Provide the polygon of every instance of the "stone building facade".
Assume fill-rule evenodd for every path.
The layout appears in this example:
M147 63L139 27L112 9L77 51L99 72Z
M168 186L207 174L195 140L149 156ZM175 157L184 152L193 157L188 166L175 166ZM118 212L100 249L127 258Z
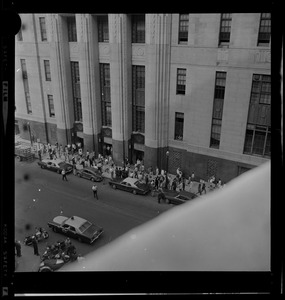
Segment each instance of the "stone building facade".
M22 137L29 139L28 125L33 139L45 143L58 143L63 145L80 142L86 150L104 154L111 153L116 163L120 165L125 157L134 162L139 158L144 160L145 166L159 167L173 173L180 166L187 176L194 171L196 175L205 179L212 175L228 181L245 171L270 159L270 74L271 62L270 39L270 14L258 13L234 14L152 14L139 15L119 14L100 15L84 14L21 14L22 28L16 39L15 73L16 129Z

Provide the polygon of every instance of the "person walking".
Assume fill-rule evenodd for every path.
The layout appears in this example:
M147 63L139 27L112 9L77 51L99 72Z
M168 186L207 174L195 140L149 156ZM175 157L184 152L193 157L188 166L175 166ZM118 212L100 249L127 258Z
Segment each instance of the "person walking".
M95 195L98 201L97 187L95 184L92 186L93 195L95 199Z
M203 191L206 195L206 186L205 181L203 181L202 186L201 194Z
M38 243L36 237L34 236L32 240L32 244L34 249L34 255L35 255L39 256L38 249Z
M69 181L67 179L65 170L63 169L61 173L62 175L62 180L64 180Z
M17 257L21 257L22 256L21 253L21 246L20 241L15 240L15 244L16 252Z

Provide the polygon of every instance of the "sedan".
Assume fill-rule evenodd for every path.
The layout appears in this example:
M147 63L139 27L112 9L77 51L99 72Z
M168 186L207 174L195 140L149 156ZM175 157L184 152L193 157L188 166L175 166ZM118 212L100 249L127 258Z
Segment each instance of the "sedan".
M150 190L149 186L140 182L138 179L128 177L121 181L112 180L108 182L114 189L118 189L116 188L126 191L131 192L134 194L139 194L143 195L147 194Z
M61 233L67 236L72 238L77 239L81 242L85 242L91 244L103 233L103 228L96 225L80 217L76 216L69 217L61 216L57 216L52 221L48 223L48 226L55 232Z
M166 199L166 203L169 203L177 205L182 204L197 197L199 197L195 194L190 192L184 191L179 192L168 190L164 190L165 197Z
M38 162L38 165L43 169L45 169L53 171L58 173L59 174L61 173L63 169L64 169L66 173L68 173L72 172L73 168L72 164L71 164L59 159L43 159L43 160Z
M87 167L82 169L77 169L76 171L76 175L79 177L85 178L94 182L94 181L98 182L103 180L101 173L97 170L93 168Z

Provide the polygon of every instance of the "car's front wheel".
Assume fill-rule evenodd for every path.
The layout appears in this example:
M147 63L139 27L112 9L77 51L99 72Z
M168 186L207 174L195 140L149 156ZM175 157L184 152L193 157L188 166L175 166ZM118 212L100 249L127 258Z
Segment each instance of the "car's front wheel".
M82 240L79 236L78 240L81 244L82 242Z
M61 173L60 169L58 169L57 172L59 175Z
M56 233L57 232L57 228L55 227L53 227L52 230Z
M135 190L133 190L133 194L136 195L137 193L137 191Z
M116 189L116 185L111 186L114 188L112 189Z
M44 169L44 167L45 166L41 165L41 168Z
M170 203L169 199L166 198L166 204L169 204Z
M93 177L92 177L89 179L93 182L95 182L95 178Z

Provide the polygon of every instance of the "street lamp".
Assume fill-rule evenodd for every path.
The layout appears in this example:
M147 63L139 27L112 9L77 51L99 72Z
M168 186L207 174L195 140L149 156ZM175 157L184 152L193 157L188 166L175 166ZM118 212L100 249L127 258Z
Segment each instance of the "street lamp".
M168 165L169 155L169 151L166 151L166 159L167 157L166 164L166 170L168 174Z
M32 140L31 133L30 124L31 123L27 122L27 125L29 132L31 145L33 145Z
M166 151L166 189L168 189L168 165L169 155L169 151Z

